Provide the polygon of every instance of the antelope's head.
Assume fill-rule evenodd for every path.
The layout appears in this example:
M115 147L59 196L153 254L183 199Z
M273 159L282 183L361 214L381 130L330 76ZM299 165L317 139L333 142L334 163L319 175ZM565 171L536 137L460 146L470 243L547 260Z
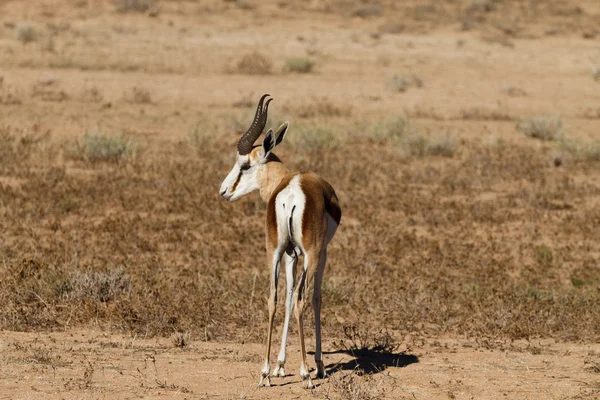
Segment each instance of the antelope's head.
M249 129L242 136L238 142L235 162L232 169L224 180L220 188L220 195L228 201L234 201L247 194L260 188L259 175L260 171L270 159L271 152L275 146L279 144L283 139L289 126L288 122L283 123L275 132L271 129L266 133L262 141L262 145L254 146L254 143L262 133L267 121L267 115L269 103L274 99L268 99L265 104L265 99L270 95L264 94L259 101L254 119Z

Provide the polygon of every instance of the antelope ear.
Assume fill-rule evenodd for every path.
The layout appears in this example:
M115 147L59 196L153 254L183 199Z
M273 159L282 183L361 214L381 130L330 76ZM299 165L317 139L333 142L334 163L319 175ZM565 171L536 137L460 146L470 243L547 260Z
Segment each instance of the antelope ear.
M265 135L263 139L262 147L260 151L260 156L261 160L266 160L268 156L269 155L276 144L275 137L274 133L272 129L269 129L267 133Z
M290 122L286 121L279 127L275 133L275 138L276 136L275 142L275 146L279 145L283 140L287 132L289 125L289 123Z

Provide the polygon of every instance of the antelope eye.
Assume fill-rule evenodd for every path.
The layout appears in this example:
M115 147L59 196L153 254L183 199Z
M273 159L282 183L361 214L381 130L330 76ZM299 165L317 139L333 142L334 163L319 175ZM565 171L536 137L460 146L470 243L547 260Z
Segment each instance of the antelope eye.
M249 164L245 164L241 166L240 169L241 171L245 171L249 169L250 169L250 165Z

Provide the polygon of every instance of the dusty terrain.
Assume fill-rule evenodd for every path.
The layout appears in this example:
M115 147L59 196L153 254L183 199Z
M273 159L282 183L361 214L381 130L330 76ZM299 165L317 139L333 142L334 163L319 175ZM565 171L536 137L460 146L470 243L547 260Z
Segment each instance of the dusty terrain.
M530 1L514 0L381 2L370 6L358 1L249 1L101 0L24 2L0 0L0 394L0 398L284 398L563 399L600 398L600 5L595 1ZM268 272L264 260L264 206L256 194L231 205L218 199L218 187L232 164L236 141L251 121L255 102L264 92L273 95L270 125L289 119L292 129L276 152L292 169L313 169L334 185L343 209L342 223L330 248L323 290L323 334L330 377L310 393L300 388L294 323L286 378L267 389L256 390L265 330ZM309 309L306 324L312 351L312 313Z

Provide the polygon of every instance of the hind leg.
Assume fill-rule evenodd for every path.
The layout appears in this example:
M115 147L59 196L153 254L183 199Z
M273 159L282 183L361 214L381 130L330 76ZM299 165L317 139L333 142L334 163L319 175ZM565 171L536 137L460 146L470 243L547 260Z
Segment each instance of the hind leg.
M321 309L321 291L322 281L326 260L326 247L321 253L317 269L315 273L314 282L313 301L315 324L315 333L316 345L314 358L316 365L316 378L324 378L326 375L324 364L322 359L321 336L320 311Z
M286 266L286 279L287 283L286 304L284 326L282 335L281 348L277 360L277 366L273 372L273 376L285 377L285 372L284 367L286 359L286 348L289 325L294 303L294 291L296 268L298 260L296 253L292 250L292 256L288 253L284 254L284 259Z

